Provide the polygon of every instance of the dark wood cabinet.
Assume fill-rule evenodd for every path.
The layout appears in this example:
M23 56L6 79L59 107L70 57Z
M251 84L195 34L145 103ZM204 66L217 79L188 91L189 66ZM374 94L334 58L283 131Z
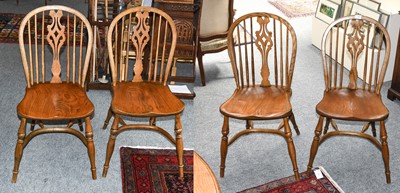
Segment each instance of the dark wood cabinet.
M396 99L400 100L400 32L397 44L397 48L393 73L392 81L390 89L388 91L387 97L392 101Z
M180 82L193 83L195 80L195 66L197 55L196 56L198 45L198 36L200 21L200 16L201 10L202 0L154 0L153 7L157 8L167 13L174 21L177 31L178 36L177 39L177 43L174 56L174 63L171 72L170 80L172 84L172 82ZM179 68L177 66L177 62L186 65L190 65L191 71L183 75L178 75ZM195 93L193 91L191 94L173 93L181 98L191 98L195 97Z

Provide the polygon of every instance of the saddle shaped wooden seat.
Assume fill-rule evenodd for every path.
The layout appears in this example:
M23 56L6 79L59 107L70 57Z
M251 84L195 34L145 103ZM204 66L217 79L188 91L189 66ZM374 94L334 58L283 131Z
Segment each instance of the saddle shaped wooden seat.
M199 65L199 69L201 80L202 87L206 85L206 80L205 73L203 65L203 55L210 53L215 53L220 52L227 49L227 33L229 28L233 21L234 13L233 4L234 6L234 0L221 0L217 1L213 0L203 0L202 7L200 23L199 36L199 41L197 51L197 57Z

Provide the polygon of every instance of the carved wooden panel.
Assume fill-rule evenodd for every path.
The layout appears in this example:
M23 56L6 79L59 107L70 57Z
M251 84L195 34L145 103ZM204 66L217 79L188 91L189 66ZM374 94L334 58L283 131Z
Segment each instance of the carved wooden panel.
M176 51L174 56L178 58L185 59L194 59L196 54L195 52L197 31L196 26L197 28L198 21L196 17L195 19L196 5L193 0L189 3L184 1L176 1L160 0L155 2L153 6L160 9L167 13L174 21L178 34Z
M135 75L132 81L135 82L139 82L143 81L142 77L141 75L143 70L143 66L142 59L144 55L144 50L146 46L150 39L150 35L149 37L150 31L150 27L147 22L147 20L149 16L148 12L137 12L135 16L137 19L137 23L133 28L132 30L133 32L130 38L136 51L136 63L134 66L134 73Z
M255 32L256 36L256 46L259 51L260 51L262 59L261 75L262 77L261 85L264 86L270 86L270 83L268 79L269 79L270 73L268 66L268 54L271 49L273 45L273 42L271 36L272 32L270 32L267 28L269 22L270 22L269 18L265 17L258 17L257 20L260 26L259 30Z
M351 65L349 77L349 86L347 86L351 89L355 89L358 87L357 86L356 82L358 78L357 65L359 58L360 54L362 53L365 48L364 41L364 37L365 37L363 28L364 22L361 20L353 20L350 24L352 28L352 32L351 30L349 34L347 34L348 38L348 42L346 46L351 56Z
M61 74L60 57L59 59L60 54L60 50L64 43L66 38L65 35L65 26L61 25L60 20L63 15L62 11L57 11L51 10L49 14L51 17L51 22L52 23L47 26L48 33L46 38L48 42L52 49L53 53L52 74L51 84L52 83L61 83L60 72Z

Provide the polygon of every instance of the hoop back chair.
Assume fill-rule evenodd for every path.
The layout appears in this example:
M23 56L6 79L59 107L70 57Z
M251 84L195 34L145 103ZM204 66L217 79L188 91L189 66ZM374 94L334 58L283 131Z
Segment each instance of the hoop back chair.
M173 20L164 12L158 9L149 7L135 7L122 12L114 18L109 27L107 41L112 77L112 99L111 106L104 125L105 130L111 117L114 116L114 120L111 127L103 173L104 178L107 174L110 160L114 149L116 137L122 132L129 130L147 130L156 131L163 135L176 146L178 158L180 177L183 177L183 150L182 127L180 119L180 114L184 109L184 103L174 95L172 94L167 85L167 81L169 77L175 49L177 35L175 26ZM175 116L175 139L165 130L156 125L156 117ZM137 123L126 123L121 116L149 118L149 124Z
M325 89L323 97L316 107L316 111L319 116L319 120L315 130L315 136L313 140L310 152L310 158L307 170L308 174L310 173L315 156L320 145L327 139L334 136L352 136L364 138L370 141L374 144L381 150L385 167L387 183L390 183L389 156L385 123L389 113L382 101L380 92L386 71L391 47L390 38L385 28L378 22L368 17L357 15L340 18L330 24L323 35L321 51L325 85ZM365 123L359 131L339 128L335 120L344 120L344 124L348 121L356 121L361 123ZM381 141L376 139L376 132L375 123L379 121L380 129L380 135ZM365 133L371 127L372 134ZM346 64L350 71L346 70ZM324 130L322 132L323 126L325 120ZM329 130L332 126L333 130Z
M290 119L293 124L297 134L300 134L294 118L290 101L291 91L291 85L295 63L297 48L297 39L293 28L286 20L276 15L267 13L250 13L239 18L233 23L228 32L228 51L236 84L236 88L232 96L220 106L220 111L224 117L222 129L220 176L224 177L225 163L228 147L240 137L247 134L254 133L268 133L280 135L285 138L296 179L298 180L299 176L296 158L295 147L292 138L292 133L289 124ZM245 120L247 126L228 140L230 118ZM273 119L282 121L276 129L262 128L255 128L253 121L264 121ZM242 27L245 33L252 35L241 37L239 34ZM233 40L236 32L236 40Z
M199 41L197 51L197 55L201 80L201 84L204 86L206 85L205 74L203 64L203 55L210 53L215 53L220 52L227 49L227 36L229 28L233 21L234 13L233 5L235 0L221 0L217 1L213 0L203 0L203 5L201 14L199 34Z
M22 21L19 33L19 46L21 54L23 67L27 84L24 97L17 107L17 113L21 120L18 132L18 139L15 151L15 159L12 182L16 182L19 166L24 149L31 139L39 135L47 133L68 133L74 135L80 139L87 148L91 166L92 174L92 178L96 180L95 153L92 129L90 118L94 112L94 106L87 96L84 87L92 47L93 39L92 29L89 22L83 14L69 7L51 5L53 6L44 6L33 10L26 15ZM27 135L26 127L28 120L32 121L30 133ZM83 119L85 123L85 135L79 132L84 130L82 123ZM75 123L79 125L80 131L72 128ZM39 128L35 129L36 124Z

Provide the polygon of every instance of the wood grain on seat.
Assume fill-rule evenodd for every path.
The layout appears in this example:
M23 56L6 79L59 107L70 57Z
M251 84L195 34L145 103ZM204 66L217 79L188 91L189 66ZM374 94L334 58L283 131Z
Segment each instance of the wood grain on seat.
M174 95L170 92L169 88L160 83L148 82L135 83L129 82L120 82L113 87L113 91L112 110L117 113L126 115L135 116L145 116L149 117L156 116L166 116L175 115L181 113L184 109L184 103Z
M336 119L351 120L370 121L374 121L385 120L389 115L389 111L385 106L382 101L381 96L373 92L362 90L338 89L334 89L327 92L325 92L323 98L316 107L317 113L323 116L328 116Z
M27 89L24 99L18 104L17 111L19 115L30 119L47 120L53 120L78 119L90 116L94 111L94 106L87 96L84 88L76 84L63 83L59 84L44 83L34 85L29 89Z
M292 107L291 107L289 94L284 89L273 86L267 87L256 86L236 90L230 99L223 104L222 104L220 109L221 113L227 116L243 119L252 119L256 120L263 119L273 119L287 117L291 112Z

